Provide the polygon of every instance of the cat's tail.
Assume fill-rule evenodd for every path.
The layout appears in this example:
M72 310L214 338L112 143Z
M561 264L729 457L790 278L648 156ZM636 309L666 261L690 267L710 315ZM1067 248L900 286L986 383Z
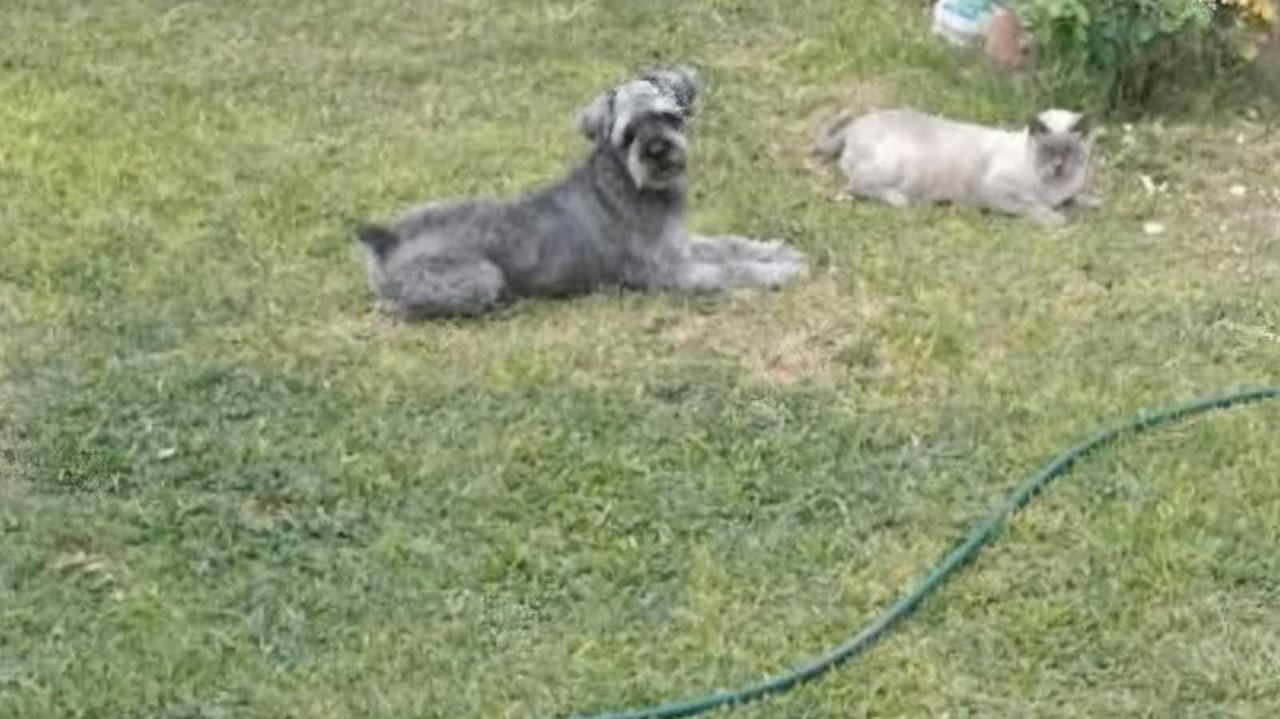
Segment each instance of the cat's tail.
M813 145L813 150L816 155L833 160L839 157L845 147L845 131L854 118L849 114L843 114L833 122L822 127L816 134Z
M381 226L365 223L360 225L356 229L356 235L359 241L379 259L385 259L387 255L399 245L401 241L399 235Z

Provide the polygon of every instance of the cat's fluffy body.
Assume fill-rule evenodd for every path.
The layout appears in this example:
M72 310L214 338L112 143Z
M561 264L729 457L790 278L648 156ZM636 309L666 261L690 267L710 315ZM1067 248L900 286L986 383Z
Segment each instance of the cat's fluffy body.
M1022 131L1011 131L949 120L911 109L895 109L876 112L840 122L822 132L815 147L819 153L839 161L839 167L848 178L850 194L877 199L901 208L917 202L956 202L1029 217L1051 227L1066 222L1058 208L1072 200L1084 205L1097 206L1098 200L1086 192L1092 143L1085 118L1078 113L1055 109L1037 114Z

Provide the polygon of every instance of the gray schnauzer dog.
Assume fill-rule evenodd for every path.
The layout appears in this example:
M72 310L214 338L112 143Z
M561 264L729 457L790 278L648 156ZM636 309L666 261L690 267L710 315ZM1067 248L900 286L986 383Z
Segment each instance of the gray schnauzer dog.
M564 297L608 287L705 293L746 286L775 288L808 272L806 256L779 242L761 242L736 237L692 238L686 226L686 170L690 152L685 122L692 117L700 83L691 68L654 71L602 93L579 115L579 130L594 144L590 155L562 181L513 200L466 199L430 203L413 208L389 227L364 224L356 231L365 251L369 279L383 309L413 317L479 315L515 297Z

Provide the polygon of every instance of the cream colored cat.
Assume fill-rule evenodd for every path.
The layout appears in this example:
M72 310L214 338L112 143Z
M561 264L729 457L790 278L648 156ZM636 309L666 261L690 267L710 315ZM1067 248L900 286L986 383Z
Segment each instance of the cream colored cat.
M875 112L838 123L822 132L814 148L821 154L839 161L840 168L850 180L849 191L854 195L878 199L900 208L919 202L957 202L1028 217L1046 226L1062 226L1067 218L1057 209L1071 201L1086 207L1099 207L1102 201L1086 192L1092 146L1087 119L1079 113L1056 109L1041 112L1030 120L1026 129L1015 132L949 120L910 109L895 109Z

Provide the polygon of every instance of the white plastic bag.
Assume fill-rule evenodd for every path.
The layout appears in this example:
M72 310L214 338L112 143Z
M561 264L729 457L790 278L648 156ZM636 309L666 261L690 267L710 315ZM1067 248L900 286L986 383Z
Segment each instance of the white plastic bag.
M971 46L983 40L996 8L1002 4L999 0L938 0L933 7L933 31L954 45L961 46Z

